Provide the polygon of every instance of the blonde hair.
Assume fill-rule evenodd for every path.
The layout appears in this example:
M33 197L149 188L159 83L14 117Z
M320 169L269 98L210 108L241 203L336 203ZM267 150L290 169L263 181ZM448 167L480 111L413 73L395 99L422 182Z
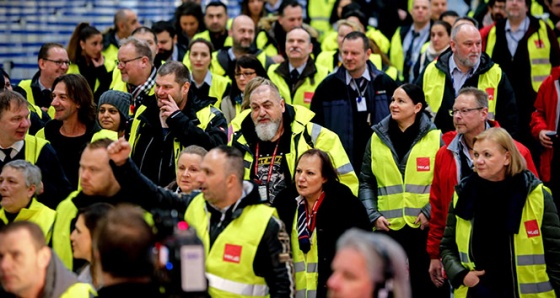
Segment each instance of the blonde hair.
M261 77L255 77L247 83L243 95L243 99L241 107L242 110L249 108L251 102L250 99L251 94L260 86L268 86L275 97L279 101L283 100L277 87L273 82L268 79Z
M336 28L340 28L340 26L348 26L352 28L354 30L352 31L357 31L362 32L360 25L355 22L344 19L340 19L342 20L337 21L335 27Z
M522 172L522 171L527 169L526 161L525 160L516 146L514 141L510 135L505 129L497 127L493 127L483 132L474 138L474 145L478 141L488 140L493 142L500 146L507 152L509 152L510 156L510 163L506 167L506 177L511 177Z

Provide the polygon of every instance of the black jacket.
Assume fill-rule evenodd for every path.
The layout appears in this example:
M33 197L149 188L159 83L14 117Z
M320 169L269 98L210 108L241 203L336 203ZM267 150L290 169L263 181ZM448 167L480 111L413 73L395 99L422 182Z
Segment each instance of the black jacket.
M366 211L363 205L352 193L348 187L338 182L334 181L324 186L325 196L317 214L316 224L318 257L318 274L317 297L326 297L327 293L327 281L332 273L331 265L336 253L336 241L346 230L355 227L371 232L372 226L368 219ZM294 217L297 211L297 203L295 199L298 195L294 185L279 193L272 206L277 208L280 219L285 223L289 235L293 232L293 227Z
M38 154L37 162L34 164L41 169L42 180L44 192L37 197L38 201L50 208L56 210L57 205L68 196L69 193L74 189L67 178L54 149L48 142ZM22 150L13 158L25 160L25 152L27 144L26 142ZM0 168L4 167L4 162L0 160Z
M189 98L186 105L182 111L178 111L169 117L166 121L169 127L168 131L164 133L159 116L160 111L156 101L145 102L146 110L138 117L139 123L136 140L131 157L139 167L142 173L160 186L167 186L175 177L175 164L176 154L174 150L174 141L178 140L182 146L197 145L209 150L216 146L227 143L227 123L222 113L218 110L212 107L212 111L215 115L205 129L198 128L200 121L195 113L208 106L209 102L200 100L189 92Z
M477 192L481 191L477 185L481 184L476 180L482 180L474 173L462 180L455 189L459 197L456 209L451 202L449 209L445 231L441 243L441 255L446 272L452 285L456 288L463 284L463 279L469 271L461 263L455 237L456 225L456 216L473 221L473 230L477 220L473 211L478 196ZM535 177L530 171L526 170L510 179L515 179L509 184L512 188L510 192L511 196L498 198L502 203L501 211L506 212L504 228L509 236L509 244L510 250L503 252L508 254L512 267L507 269L512 271L514 282L517 275L514 262L515 254L513 246L513 235L520 231L522 209L526 203L527 195L542 182ZM544 209L541 230L543 240L544 252L548 276L556 294L560 294L560 223L557 211L551 195L548 191L543 191Z
M149 283L140 283L126 282L104 287L102 287L98 292L97 298L105 298L138 297L153 298L166 297L159 292L159 288L157 284Z
M379 70L369 61L367 61L367 68L372 80L367 84L367 88L365 92L365 97L367 101L367 111L369 115L369 124L365 119L359 120L357 111L355 101L356 100L355 93L346 83L346 69L341 67L334 73L326 77L319 85L316 89L311 104L311 110L316 114L312 121L335 132L339 137L355 170L360 168L366 143L372 132L369 127L379 122L389 114L389 102L397 86L394 80Z
M538 31L539 27L539 20L529 15L530 23L527 32L519 42L514 56L512 56L508 48L505 29L506 19L496 24L496 39L494 49L492 55L492 60L499 65L508 77L515 94L519 123L519 141L527 145L527 140L533 140L531 135L529 126L531 115L534 110L534 104L537 93L532 87L531 70L531 63L527 46L527 39ZM553 67L560 65L560 48L556 37L550 28L546 25L547 37L539 37L550 41L550 63ZM498 118L498 122L507 129L509 129L503 121Z
M516 104L516 96L506 73L502 71L501 81L499 83L497 92L496 113L496 119L504 129L514 136L517 132L518 128L518 112ZM454 130L453 118L449 114L449 110L452 110L455 99L455 91L453 87L452 77L449 71L449 62L453 53L450 48L440 55L435 65L437 69L445 74L445 82L443 96L441 105L435 117L434 122L443 133ZM481 53L479 66L476 71L471 77L467 79L462 87L477 87L480 75L484 74L490 70L494 64L492 60L485 52ZM429 84L434 82L423 82L425 71L423 71L415 83L421 87L425 84Z
M290 251L289 239L283 223L274 217L269 222L257 250L253 265L253 269L256 275L264 277L270 290L270 297L291 297L294 284L293 284L291 259L289 257ZM115 177L123 189L131 192L130 198L136 198L130 203L136 203L149 211L155 207L163 209L176 209L181 217L186 211L193 199L191 195L179 195L171 190L159 187L141 174L130 158L123 166L116 166L111 160L111 164ZM243 198L236 208L230 208L221 219L222 214L207 203L205 208L211 213L210 232L210 243L213 243L223 230L234 220L240 216L246 206L265 203L260 199L256 184L246 181L244 186L252 189L247 196Z

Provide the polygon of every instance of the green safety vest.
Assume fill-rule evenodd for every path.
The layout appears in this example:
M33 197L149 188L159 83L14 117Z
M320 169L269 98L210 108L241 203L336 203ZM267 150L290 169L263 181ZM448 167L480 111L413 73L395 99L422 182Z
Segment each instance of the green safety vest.
M438 60L430 62L426 68L423 78L423 85L422 87L425 95L426 101L433 112L437 113L441 105L443 99L446 82L446 74L435 67ZM484 91L488 94L488 117L491 121L495 119L496 109L496 103L498 99L498 87L502 78L502 71L498 64L494 64L487 72L479 75L477 88Z
M90 284L78 282L79 283L75 283L69 287L68 288L65 292L61 294L60 298L88 298L97 296L96 292Z
M294 218L293 227L291 233L291 242L295 274L296 294L296 298L315 298L317 293L318 275L318 263L317 236L317 230L313 231L311 238L310 237L311 245L310 249L305 255L299 247L298 233L297 228L297 209Z
M111 61L109 59L105 59L104 61L104 65L107 71L110 72L114 70L116 66L116 62L114 61L115 60ZM67 74L80 74L79 66L76 64L71 64L68 69ZM99 80L100 79L96 78L95 86L93 92L95 93L100 85Z
M323 37L327 33L333 29L330 23L331 10L332 12L336 0L309 0L307 5L308 16L310 20L310 26L317 30L319 38Z
M300 106L292 106L296 111L294 120L291 125L292 129L292 134L289 153L284 154L285 159L291 176L295 174L295 166L297 158L306 151L313 148L317 148L330 153L331 159L339 175L340 182L349 187L354 195L358 195L358 179L337 134L315 123L309 122L314 115L314 113L308 109ZM250 150L244 150L245 180L250 180L254 157ZM236 134L240 130L241 124L246 117L249 117L250 110L244 110L231 121L231 130ZM235 141L242 146L248 146L245 136L241 134ZM227 144L231 146L233 142L233 137Z
M27 134L25 137L25 149L24 147L25 153L25 160L35 165L37 161L41 151L44 146L49 142L45 140L45 139L34 136Z
M216 51L212 53L212 59L210 68L212 75L225 76L223 77L227 76L227 70L225 70L219 62L218 57L218 55L219 51ZM260 51L255 57L261 64L266 70L267 64L267 56L264 51ZM190 62L187 55L186 55L185 54L186 60L189 60L188 64L190 66ZM184 57L183 63L187 66L185 59ZM230 62L235 64L234 60L233 62Z
M318 64L316 66L317 71L312 78L306 77L303 84L298 87L293 98L292 98L289 86L288 85L283 77L275 71L281 64L275 64L270 66L268 72L268 76L273 83L278 87L281 95L285 102L294 105L298 105L310 108L311 101L313 97L315 90L321 81L328 75L329 71L324 67Z
M253 269L253 265L258 247L268 224L272 216L276 216L276 210L263 204L255 205L250 205L244 208L240 216L229 223L217 238L210 249L209 228L210 214L206 209L206 204L202 194L198 194L186 211L185 218L189 225L195 228L197 235L202 241L205 248L206 264L206 273L209 283L209 293L211 297L268 297L269 289L264 278L256 275Z
M131 145L131 151L130 156L132 156L138 140L141 136L139 129L142 122L139 118L140 116L147 108L145 105L141 105L138 109L135 115L131 126L130 135L128 141ZM196 112L196 115L199 121L198 127L205 130L210 122L216 115L220 111L211 105L209 105ZM177 138L174 138L174 143L175 166L180 153L184 148L184 147Z
M547 33L547 25L543 20L539 20L539 30L528 37L527 44L531 69L531 79L533 88L535 92L538 92L540 86L545 78L549 76L552 68L550 61L551 44ZM487 41L486 52L490 57L492 57L496 40L496 27L494 26L489 32Z
M20 87L26 92L27 98L28 103L29 101L30 107L30 111L35 112L38 114L41 119L42 119L42 115L40 107L39 107L35 104L33 92L31 86L31 84L32 80L23 80L17 85ZM52 119L54 118L55 110L51 105L48 109L47 113L51 118Z
M58 256L63 263L69 270L73 270L73 257L70 236L71 233L70 228L72 220L77 216L78 210L72 200L74 198L81 192L77 190L69 194L67 198L60 202L56 209L57 215L54 226L52 241L52 249Z
M400 33L400 27L398 27L391 40L390 52L390 56L389 58L391 62L396 68L399 74L399 78L402 82L404 79L403 73L404 67L404 52L401 38Z
M269 39L266 32L262 31L260 32L259 32L257 36L256 41L257 48L263 50L267 56L272 57L278 55L278 50L274 45Z
M39 202L34 198L32 198L31 203L28 208L22 208L14 220L14 222L21 221L29 221L34 223L38 225L44 233L47 245L50 241L52 235L54 222L56 216L56 212L43 204ZM8 224L8 220L6 216L4 208L0 208L0 219L4 224Z
M539 297L556 297L554 290L550 282L546 269L545 254L541 228L544 214L544 197L543 193L546 189L542 183L530 192L523 208L521 221L519 232L513 235L513 261L515 266L515 270L517 283L517 292L520 298ZM471 258L471 252L472 222L456 216L455 238L461 262L464 267L472 271L476 268L474 261ZM467 297L468 287L462 285L454 291L454 296L458 298ZM453 203L455 207L459 198L455 192Z
M433 177L435 156L440 147L440 141L441 131L433 129L414 145L409 154L404 175L404 180L394 160L392 151L379 137L377 133L372 134L370 145L371 149L371 169L377 181L378 211L388 220L390 230L400 230L406 225L415 228L420 227L415 222L423 207L429 203L429 195Z

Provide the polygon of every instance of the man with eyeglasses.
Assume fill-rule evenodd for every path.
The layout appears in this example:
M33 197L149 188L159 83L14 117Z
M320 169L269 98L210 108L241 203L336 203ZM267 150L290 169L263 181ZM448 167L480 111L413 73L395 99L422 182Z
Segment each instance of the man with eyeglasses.
M41 46L38 55L38 63L39 71L29 80L23 80L17 85L24 89L27 94L27 99L31 105L39 106L43 111L47 111L51 105L52 97L52 85L55 79L65 74L68 70L70 62L67 52L63 45L56 43L46 43Z
M328 69L320 65L316 65L314 60L310 56L313 50L312 38L308 31L301 27L297 27L288 32L286 38L286 54L288 59L281 63L271 66L268 71L268 75L270 79L279 89L282 96L286 103L300 105L309 108L316 88L319 84L328 74Z
M116 79L117 76L114 76L114 81L111 89L130 93L134 99L131 105L131 116L135 113L136 109L145 102L155 101L155 95L154 91L155 83L156 69L153 63L154 56L148 43L135 37L130 37L124 40L118 52L118 60L116 61L117 67L121 74L120 79Z
M538 91L543 81L551 72L552 67L560 66L560 49L558 41L551 28L544 21L530 15L529 11L533 1L529 0L506 0L505 7L507 18L496 23L495 27L490 30L487 40L486 52L503 70L510 80L517 102L519 133L513 137L528 146L532 153L537 157L541 148L539 142L532 137L529 125Z
M446 223L448 209L453 197L454 188L461 179L473 173L473 150L474 138L489 127L499 127L498 121L489 120L489 95L485 92L474 87L465 87L459 91L452 107L447 115L451 114L456 130L445 133L442 138L446 145L440 148L436 155L434 169L434 175L430 191L431 216L427 242L427 251L431 259L429 272L433 283L439 287L446 285L442 272L442 266L439 246L442 238ZM519 142L514 142L525 159L529 170L538 175L529 150Z
M453 27L451 35L450 48L440 55L438 59L430 63L415 83L422 87L428 104L434 117L433 122L443 133L454 130L453 119L449 114L460 89L466 87L476 87L488 93L489 100L488 113L488 119L498 120L501 124L511 135L515 135L517 128L518 113L515 99L515 95L507 77L498 64L494 63L487 54L481 51L481 37L477 28L470 23L464 22Z
M263 50L258 49L254 46L255 34L255 25L252 19L245 15L240 15L233 19L231 26L230 33L233 43L231 47L225 47L217 51L212 58L212 74L230 77L229 78L234 82L234 76L236 60L241 56L249 54L255 56L263 66L266 69L275 62L265 54Z

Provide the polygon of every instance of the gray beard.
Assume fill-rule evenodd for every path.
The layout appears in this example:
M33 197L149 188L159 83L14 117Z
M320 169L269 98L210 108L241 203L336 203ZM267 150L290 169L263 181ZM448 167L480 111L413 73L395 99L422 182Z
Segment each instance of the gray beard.
M267 124L256 124L255 126L255 130L258 137L261 141L270 141L273 139L277 132L279 128L279 122L271 122Z

